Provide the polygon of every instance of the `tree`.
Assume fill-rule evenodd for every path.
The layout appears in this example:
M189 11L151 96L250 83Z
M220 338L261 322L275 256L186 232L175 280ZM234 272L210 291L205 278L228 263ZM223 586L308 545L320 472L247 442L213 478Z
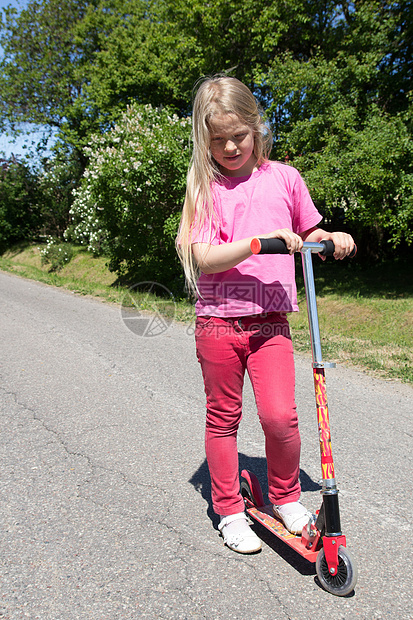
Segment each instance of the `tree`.
M94 134L109 132L130 103L170 106L184 116L190 112L193 83L204 74L226 72L239 78L251 87L266 109L277 139L274 156L294 162L313 186L318 203L329 218L338 215L370 227L392 238L410 240L412 93L411 89L413 0L253 0L212 0L208 3L194 0L31 0L23 12L7 9L0 42L6 53L0 65L0 117L10 122L25 121L56 127L71 160L78 158L81 172L89 160L83 148ZM370 158L370 170L363 165L362 158Z
M38 202L39 196L37 179L27 166L12 157L10 160L0 159L0 253L2 253L14 244L21 241L35 238L40 229L42 221Z
M286 159L301 170L319 207L326 217L343 220L361 235L368 231L370 246L379 244L383 250L383 240L413 242L413 143L411 135L412 106L405 77L406 63L395 61L397 55L402 59L405 55L401 45L396 53L391 47L396 38L401 42L399 6L394 3L385 4L367 1L346 7L343 17L336 27L341 36L334 54L320 50L309 59L301 60L289 54L275 58L268 72L256 76L265 86L270 94L268 112L277 140L274 155L279 159Z
M195 82L203 75L226 72L246 82L251 88L255 89L254 72L258 67L265 70L271 60L282 52L288 51L298 58L308 58L319 45L324 44L328 49L338 9L336 3L319 0L242 0L213 0L207 3L200 0L154 0L150 3L133 0L112 0L90 10L80 26L83 41L93 30L99 42L91 65L89 94L91 104L110 114L119 101L171 105L183 113L190 111L192 90Z
M125 110L127 105L133 101L140 104L147 103L154 105L170 105L174 103L173 90L167 84L167 70L159 48L164 32L160 23L153 19L151 12L151 4L144 0L105 0L95 7L91 5L83 18L76 26L76 40L91 51L88 65L81 68L86 85L84 89L84 97L88 109L94 110L102 129L106 128Z
M74 201L73 190L77 187L84 170L75 152L69 146L57 145L52 156L44 160L42 169L36 171L38 180L39 193L38 202L40 209L42 221L42 233L55 239L62 239L65 232L70 223L70 210Z
M13 128L19 123L27 122L58 129L61 138L76 148L81 149L83 137L89 133L91 123L90 112L84 105L81 97L84 84L82 69L88 64L90 49L79 47L74 37L74 27L83 17L89 4L86 0L33 0L19 13L13 8L5 8L5 19L1 31L0 42L4 51L4 56L0 64L0 114Z
M99 129L106 130L130 102L173 106L182 113L190 111L192 88L197 79L204 74L227 72L244 81L265 100L267 90L258 91L255 76L257 69L265 73L272 60L287 52L295 59L309 60L318 49L327 54L334 53L342 31L339 18L344 5L330 0L249 0L213 0L207 3L200 0L62 0L32 0L20 14L8 8L0 42L6 53L0 68L0 113L10 121L28 121L58 128L63 141L81 150L90 135ZM346 5L349 21L353 19L354 10Z

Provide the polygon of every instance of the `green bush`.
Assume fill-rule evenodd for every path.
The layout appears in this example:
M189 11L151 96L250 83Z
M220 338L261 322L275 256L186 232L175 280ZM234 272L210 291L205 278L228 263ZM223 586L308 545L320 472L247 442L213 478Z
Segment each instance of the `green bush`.
M175 253L174 240L185 193L186 175L190 157L190 119L182 119L167 109L156 109L149 106L129 106L116 126L106 134L93 137L85 153L89 158L90 163L84 174L81 186L75 193L75 200L71 210L72 224L65 234L66 238L85 245L96 254L105 253L109 259L109 268L120 276L142 280L155 280L173 287L173 283L180 280L181 270Z
M41 213L38 204L38 183L36 177L27 166L13 159L7 160L0 160L0 254L12 245L21 241L36 238L41 226Z
M74 253L72 246L68 243L65 243L58 239L49 236L46 246L40 251L41 257L41 264L43 265L50 264L49 272L53 272L58 271L68 264L73 257Z
M42 217L42 234L61 239L70 222L70 209L74 201L73 190L79 183L82 172L80 160L75 151L58 143L54 148L53 156L43 161L43 167L38 176L40 193L39 200Z
M387 111L378 93L381 76L380 67L380 52L355 55L339 53L336 58L330 60L317 56L305 63L288 56L275 59L265 82L273 97L268 108L268 116L272 121L276 137L275 156L291 163L301 171L308 185L312 196L323 215L336 224L348 226L358 238L365 236L372 249L372 254L382 255L386 248L401 244L413 246L413 143L411 130L413 119L413 105L397 113Z

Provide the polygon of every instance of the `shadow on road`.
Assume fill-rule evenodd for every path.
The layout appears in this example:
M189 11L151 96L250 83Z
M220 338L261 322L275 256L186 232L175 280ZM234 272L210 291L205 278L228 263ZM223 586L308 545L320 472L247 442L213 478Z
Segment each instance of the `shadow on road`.
M303 558L297 553L263 527L258 524L254 523L253 528L262 541L299 572L304 575L311 575L315 574L315 566ZM201 465L189 481L194 487L197 492L200 493L208 505L207 514L211 521L216 530L219 520L218 516L214 513L211 500L211 485L208 467L206 458ZM256 475L263 491L265 501L268 501L265 491L267 488L267 470L266 459L261 457L251 457L241 453L239 455L239 466L240 470L245 469L249 470ZM303 492L316 492L321 490L321 486L316 482L312 480L304 470L300 470L300 481Z

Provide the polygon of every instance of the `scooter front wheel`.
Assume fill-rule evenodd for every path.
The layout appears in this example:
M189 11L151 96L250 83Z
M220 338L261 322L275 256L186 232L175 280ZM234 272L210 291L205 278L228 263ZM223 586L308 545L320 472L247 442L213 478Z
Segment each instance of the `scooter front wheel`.
M258 480L256 476L251 472L247 470L242 470L241 475L240 487L242 498L249 500L255 507L260 507L264 505L264 501L260 485Z
M240 486L241 490L241 494L244 499L246 498L254 505L256 505L256 502L252 493L252 492L251 488L249 484L246 479L245 481L242 477Z
M331 575L326 561L324 549L321 549L316 560L316 572L319 580L324 589L330 593L337 596L345 596L353 591L357 581L358 572L357 567L351 554L346 547L340 546L338 550L338 565L336 575Z

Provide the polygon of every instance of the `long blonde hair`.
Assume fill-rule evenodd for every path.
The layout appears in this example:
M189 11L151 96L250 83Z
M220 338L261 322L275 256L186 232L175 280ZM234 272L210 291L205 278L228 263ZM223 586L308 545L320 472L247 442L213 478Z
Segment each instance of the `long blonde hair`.
M197 291L196 283L199 273L191 248L191 241L196 230L200 230L207 220L211 234L212 225L216 217L214 213L211 186L222 177L218 166L210 153L210 139L209 122L213 116L233 114L253 130L254 140L254 154L257 159L257 168L267 161L272 147L272 135L270 129L264 124L261 112L255 98L249 88L235 78L224 76L216 76L202 79L198 83L193 105L192 126L193 151L187 178L186 194L177 241L177 251L183 265L188 288L193 292Z

